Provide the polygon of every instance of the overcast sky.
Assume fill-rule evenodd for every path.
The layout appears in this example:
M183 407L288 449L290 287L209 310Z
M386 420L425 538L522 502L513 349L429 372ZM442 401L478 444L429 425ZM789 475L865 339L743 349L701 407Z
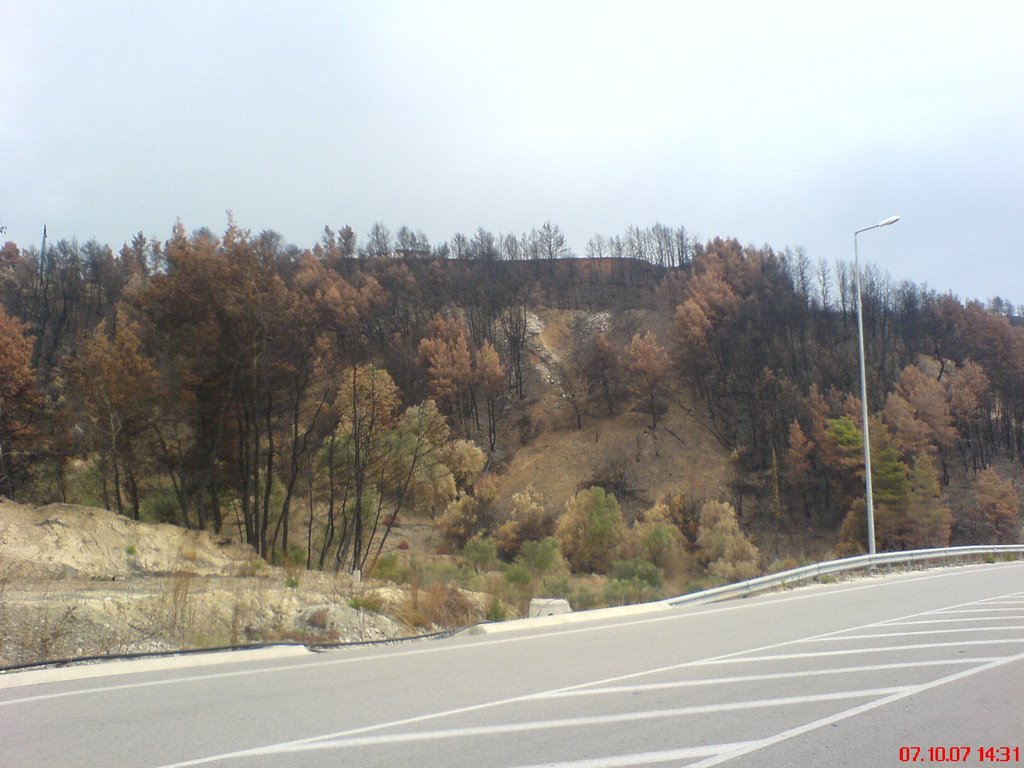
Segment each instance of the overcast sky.
M138 231L166 240L177 217L191 230L204 226L223 232L228 208L245 229L273 229L301 248L316 243L324 226L351 225L362 237L374 221L422 230L436 243L476 229L520 233L549 220L559 225L578 254L593 234L621 234L628 225L680 224L703 240L720 236L777 249L804 247L811 260L853 259L853 231L899 213L900 224L860 236L860 257L903 279L968 298L1006 297L1024 303L1024 2L961 2L595 2L337 2L0 0L0 223L19 246L38 245L44 223L51 238L97 239L116 248Z

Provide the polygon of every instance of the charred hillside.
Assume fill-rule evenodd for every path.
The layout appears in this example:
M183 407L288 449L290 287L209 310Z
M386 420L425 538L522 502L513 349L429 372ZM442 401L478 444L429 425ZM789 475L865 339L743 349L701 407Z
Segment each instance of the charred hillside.
M592 487L609 492L628 532L661 525L682 553L700 550L700 512L709 503L728 502L750 531L821 531L854 552L864 542L853 274L850 267L719 239L699 244L667 229L636 230L593 247L594 258L570 259L554 228L514 245L478 237L430 248L406 231L403 249L373 238L359 249L351 231L330 232L311 250L286 246L272 233L250 234L231 223L222 236L176 227L165 243L138 237L117 252L97 243L59 242L40 251L5 244L0 263L0 376L0 492L17 499L93 503L125 514L236 535L269 559L300 555L307 568L370 568L392 544L403 514L437 518L450 549L493 535L510 560L524 543L559 534L561 522ZM1024 333L1004 303L987 307L888 280L870 268L862 276L879 546L886 549L1020 538L1018 482L1024 452Z

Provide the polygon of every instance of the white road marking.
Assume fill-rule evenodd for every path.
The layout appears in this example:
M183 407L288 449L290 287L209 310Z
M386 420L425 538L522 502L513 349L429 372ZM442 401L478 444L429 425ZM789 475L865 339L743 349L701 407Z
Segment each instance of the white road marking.
M744 701L602 715L497 724L491 725L335 739L297 745L278 745L248 750L246 756L257 756L295 753L299 752L354 748L492 735L573 728L673 718L695 715L789 706L803 704L892 695L904 692L908 686L846 691L770 699Z
M1010 608L977 608L973 609L945 609L934 613L951 614L965 614L988 613L997 613L1020 612L1016 609Z
M899 626L909 626L939 624L960 624L968 622L982 622L1003 621L1009 618L1016 618L997 616L995 617L964 617L949 619L934 619L915 621L892 620L881 622L878 626L882 627Z
M336 739L448 717L523 702L554 693L584 689L593 686L600 686L681 669L715 663L728 663L732 660L742 661L743 654L759 652L799 644L804 639L796 639L726 654L708 659L690 661L616 676L560 688L424 714L333 733L299 739L270 746L300 745L325 740ZM188 768L249 755L248 750L207 756L167 765L159 768ZM878 626L881 622L872 622L864 625L822 634L813 637L828 637L846 632ZM905 619L932 614L941 609L933 609L896 618ZM973 605L978 601L971 601L957 605ZM731 610L741 606L732 606L721 610ZM799 657L828 654L804 654ZM945 647L939 643L928 647ZM768 656L754 660L772 659ZM584 630L568 630L574 633ZM900 650L906 646L896 646Z
M686 768L710 768L738 757L782 742L826 726L895 702L934 688L954 682L991 669L1024 660L1024 652L1015 656L1007 657L927 683L911 686L900 692L788 730L750 745L686 766Z
M691 666L698 666L737 663L757 662L809 658L827 657L856 654L861 654L941 648L958 648L964 646L1018 644L1024 643L1024 638L1015 638L1011 639L957 641L949 643L933 643L889 646L874 648L862 648L790 654L768 655L749 657L714 659L704 661L692 662Z
M993 602L1006 600L1013 601L1014 598L1021 598L1015 601L1024 603L1024 591L1012 594L1001 596L981 599L981 602Z
M735 751L752 746L757 742L737 742L739 743L710 745L596 758L587 758L574 760L514 767L518 768L629 768L633 766L649 765L716 755L729 751Z
M808 677L813 677L939 666L972 665L996 660L1004 657L975 657L940 660L919 661L809 670L791 672L709 678L637 685L614 686L599 688L590 688L546 694L537 694L533 699L551 699L567 697L580 697L594 695L612 695L690 687L713 686L740 683Z
M842 640L854 640L875 639L896 638L908 636L937 635L944 635L958 633L969 633L1003 631L1020 630L1024 629L1024 625L991 626L945 629L922 630L916 631L902 631L887 633L851 635L843 635L827 638L818 638L805 641L809 643Z
M997 600L986 599L979 602L986 605L1005 605L1024 606L1024 599L1008 600Z

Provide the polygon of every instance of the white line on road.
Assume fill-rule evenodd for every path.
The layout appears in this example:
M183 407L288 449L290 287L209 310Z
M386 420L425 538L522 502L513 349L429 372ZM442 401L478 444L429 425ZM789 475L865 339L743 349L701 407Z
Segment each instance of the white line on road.
M1015 612L1019 613L1019 610L1011 608L975 608L973 609L945 609L938 611L934 611L934 613L941 614L965 614L988 613L1002 613Z
M691 687L709 686L808 677L813 677L940 666L970 665L984 663L1006 657L974 657L939 660L919 661L797 671L791 672L709 678L637 685L614 686L599 688L589 688L559 692L537 694L533 699L548 699L629 693Z
M789 654L767 655L747 657L731 657L693 662L688 666L698 666L797 659L886 652L895 651L901 651L983 645L993 645L1020 644L1024 643L1024 638L984 640L957 641L950 643L932 643L888 646L875 648L862 648Z
M726 752L735 751L754 746L757 742L743 742L692 747L595 758L587 758L574 760L514 767L517 768L627 768L717 755Z
M298 745L341 738L489 709L531 700L547 694L583 689L593 686L600 686L701 665L717 663L729 663L733 660L741 661L742 654L761 652L800 643L804 639L796 639L730 653L708 659L689 661L591 681L561 688L490 701L383 722L357 728L284 742L272 746ZM159 768L189 768L245 756L249 754L248 750L206 756L163 766ZM872 622L864 625L822 634L814 637L828 637L846 632L878 626L881 622ZM942 608L905 615L897 620L932 614ZM596 628L567 630L566 634L588 631ZM635 623L646 623L666 620L662 617ZM976 600L947 607L974 605ZM797 658L828 654L798 654ZM719 610L735 610L742 606L730 606ZM962 644L988 643L988 641L971 641ZM509 638L493 641L498 643L519 638ZM941 644L932 644L924 647L947 647ZM907 646L896 646L900 651ZM768 656L759 659L770 659L774 657ZM487 647L483 646L464 646L469 647Z
M979 602L996 602L1004 600L1012 600L1015 598L1020 598L1019 602L1024 602L1024 591L1003 596L999 596L988 598L984 598Z
M994 617L964 617L949 619L933 619L918 621L910 620L906 621L902 620L893 620L882 622L878 625L879 627L902 626L931 625L929 624L960 624L968 622L980 622L1003 621L1011 617L996 616Z
M992 626L911 631L901 631L889 633L849 635L842 635L826 638L816 638L803 641L808 643L827 642L842 640L854 640L896 638L908 636L935 635L944 635L956 633L969 633L1018 630L1024 629L1024 625Z
M845 691L810 695L703 705L602 715L477 726L327 740L303 744L275 745L246 751L247 756L256 756L398 744L454 738L460 738L612 724L756 709L892 695L905 691L907 686Z
M934 688L950 683L1008 664L1024 660L1024 652L1015 656L1007 657L927 683L908 687L906 690L797 727L759 741L752 745L740 748L687 766L686 768L709 768L741 756L810 732Z
M706 756L711 758L700 763L687 765L687 768L709 768L719 764L857 715L922 691L969 675L1024 658L1023 653L1019 656L994 659L992 664L920 686L912 686L910 690L875 702L871 702L784 732L770 738L738 743L734 745L723 744L700 747L611 756L606 757L515 767L520 768L630 768L634 766L649 765L704 756L695 753L699 750L707 750Z

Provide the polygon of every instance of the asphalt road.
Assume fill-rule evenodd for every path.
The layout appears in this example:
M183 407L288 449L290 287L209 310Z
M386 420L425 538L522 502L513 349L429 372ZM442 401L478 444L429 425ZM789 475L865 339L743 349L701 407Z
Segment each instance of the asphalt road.
M1024 562L928 571L808 588L709 606L693 606L632 616L390 646L367 647L316 654L295 651L114 664L0 676L0 767L54 766L172 768L191 766L350 766L615 768L621 766L894 766L909 763L1024 764Z

